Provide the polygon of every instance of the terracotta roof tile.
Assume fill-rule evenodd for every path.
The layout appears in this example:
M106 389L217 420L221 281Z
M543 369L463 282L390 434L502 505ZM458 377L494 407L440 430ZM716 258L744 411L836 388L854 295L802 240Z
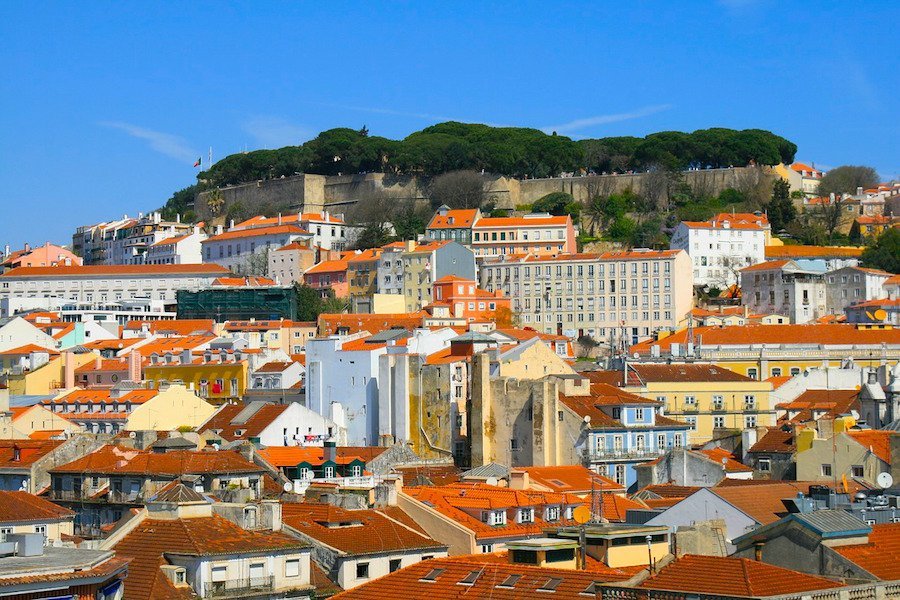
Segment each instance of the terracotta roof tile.
M467 228L471 228L478 214L478 209L455 209L447 211L444 215L436 213L428 224L427 229Z
M891 440L896 436L900 436L899 432L888 430L851 430L846 433L864 447L868 448L881 460L890 465L892 464L891 453Z
M437 487L415 487L405 488L404 492L419 501L430 505L437 511L475 532L477 539L514 538L539 534L547 527L572 525L574 521L562 518L557 521L547 522L542 517L542 508L548 505L572 506L585 505L584 500L572 494L515 490L477 483L460 483ZM505 525L491 526L465 511L496 510L508 510L521 507L535 507L534 523L518 523L511 514Z
M344 553L354 555L416 550L445 550L446 546L437 542L422 532L414 530L401 521L375 510L348 510L328 504L308 503L294 503L284 502L282 506L283 522L288 526L304 534Z
M613 569L606 566L583 570L552 569L502 562L504 555L487 554L435 559L420 562L334 596L335 600L381 600L394 597L417 598L431 598L445 600L471 600L480 599L503 600L519 600L523 598L537 598L546 595L557 600L581 600L592 595L586 593L594 584L626 580L634 575L634 569ZM552 579L556 585L552 593L539 592ZM461 581L474 573L478 575L472 585L461 585Z
M682 382L686 381L693 382L752 382L753 380L745 376L713 364L685 364L629 364L629 369L634 371L642 382Z
M26 345L17 347L0 352L0 356L23 356L28 355L34 352L37 353L47 353L52 356L60 354L56 349L50 349L33 344L28 344Z
M745 597L767 597L842 587L841 583L749 559L692 555L688 554L681 557L661 569L659 573L640 584L641 588L693 593L706 593L724 597L732 596Z
M211 517L172 520L146 519L114 546L117 556L131 558L128 575L128 583L125 587L125 600L178 600L195 597L190 588L176 588L162 572L159 567L166 564L165 553L199 556L210 556L228 554L237 554L250 551L285 550L303 547L301 542L282 533L246 531L223 517L215 515Z
M0 469L28 469L35 462L62 444L63 440L0 440ZM18 450L18 459L15 458Z
M232 423L238 414L248 407L243 404L226 404L220 407L218 411L198 429L198 432L214 432L223 439L228 441L245 440L259 436L277 418L288 409L288 405L267 403L246 420L239 423Z
M900 328L882 329L859 328L852 324L810 324L798 325L792 324L770 325L751 324L742 326L704 327L694 328L694 337L702 336L703 346L728 346L756 344L799 344L816 346L823 345L845 345L849 344L879 346L886 344L900 345ZM685 344L687 340L687 330L681 330L661 340L642 342L631 347L629 351L649 355L651 346L659 345L662 352L668 352L672 343Z
M262 236L291 234L296 235L311 235L307 232L296 225L272 225L274 226L248 228L244 229L233 229L202 241L202 244L207 244L211 242L227 241L228 240Z
M861 256L863 248L851 247L815 246L785 245L780 246L765 246L765 255L766 259L792 258L852 258Z
M715 487L708 489L761 524L765 525L777 521L789 512L783 500L796 497L798 490L797 484L781 482L756 485Z
M137 474L164 477L175 477L186 474L247 473L262 473L263 469L249 462L236 452L224 450L216 451L171 451L164 453L157 453L150 451L139 451L107 445L94 452L69 463L50 469L54 473L108 473Z
M306 271L305 271L304 275L311 274L326 273L343 272L347 270L348 265L348 261L344 260L327 260L318 263Z
M430 316L424 311L409 313L387 314L332 314L324 313L319 315L318 322L319 334L325 336L337 334L338 329L346 329L348 334L354 334L363 331L367 331L372 334L393 328L411 329L421 326L424 318Z
M474 229L501 227L526 227L531 226L536 227L559 226L565 226L571 222L571 218L567 215L557 216L549 215L545 216L513 217L486 217L477 220L474 225Z
M303 462L313 465L319 465L326 461L324 447L298 447L294 446L284 447L277 447L273 446L259 450L257 455L276 468L294 467ZM336 463L341 464L347 464L355 460L367 461L361 457L348 453L342 455L338 453Z
M550 491L577 494L591 493L592 489L607 491L611 490L624 491L624 486L610 479L600 475L581 465L571 465L569 466L536 466L518 468L527 472L532 483L547 487Z
M172 320L157 320L151 321L135 320L131 320L126 323L125 329L131 331L139 331L146 325L150 333L154 334L163 332L167 333L172 332L178 335L187 336L191 334L213 332L215 324L213 319L174 319Z
M879 524L873 525L866 544L841 546L834 547L833 550L881 580L895 580L900 579L900 522L890 524Z
M43 498L21 491L0 491L0 523L31 521L39 522L46 521L56 521L75 517L75 512L57 505Z
M754 444L748 451L752 453L780 453L793 454L796 450L794 435L792 429L788 428L787 430L775 427L768 429L767 433Z

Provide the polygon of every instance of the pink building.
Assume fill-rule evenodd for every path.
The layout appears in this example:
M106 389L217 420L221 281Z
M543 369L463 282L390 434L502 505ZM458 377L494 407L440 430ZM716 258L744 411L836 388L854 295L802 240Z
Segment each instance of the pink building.
M323 297L329 288L333 291L335 297L344 298L349 295L349 284L347 275L348 267L348 263L346 259L340 260L327 260L320 263L307 270L303 277L305 284L323 292Z
M33 249L26 243L23 249L11 253L8 246L6 246L0 268L0 273L18 267L35 267L65 265L82 265L82 259L66 248L48 243Z

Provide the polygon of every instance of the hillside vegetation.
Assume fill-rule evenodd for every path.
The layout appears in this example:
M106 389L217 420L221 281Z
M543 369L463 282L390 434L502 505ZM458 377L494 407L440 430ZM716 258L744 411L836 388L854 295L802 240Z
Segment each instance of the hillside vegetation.
M793 162L797 145L768 131L756 129L740 130L713 128L688 133L672 131L655 133L644 137L617 137L577 140L528 128L502 127L454 122L445 122L428 127L399 140L370 135L367 129L338 128L325 131L303 145L229 155L198 175L198 183L176 193L165 206L168 213L181 212L196 192L212 188L303 173L330 175L375 172L432 177L452 171L468 169L517 178L539 178L556 176L568 172L625 172L651 169L680 170L691 168L742 166L754 163L769 165Z

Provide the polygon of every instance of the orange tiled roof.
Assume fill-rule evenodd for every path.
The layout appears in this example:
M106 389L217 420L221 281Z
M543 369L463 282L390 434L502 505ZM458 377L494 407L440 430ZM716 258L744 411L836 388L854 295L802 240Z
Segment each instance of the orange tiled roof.
M696 451L718 464L722 464L726 473L753 472L752 468L747 466L736 460L733 454L721 448L712 448L714 449L700 450Z
M58 350L45 348L34 344L25 345L0 352L0 356L11 356L28 355L34 352L39 353L47 353L51 355L57 355L59 354Z
M447 211L445 215L437 213L433 216L426 229L468 228L472 226L478 213L478 209L457 209Z
M777 521L789 512L783 500L796 497L798 488L796 483L779 482L756 485L716 487L708 489L761 524L765 525Z
M155 334L164 332L167 333L172 332L178 335L185 336L201 332L199 333L213 332L215 325L214 319L175 319L171 320L155 320L151 321L135 320L131 320L127 322L125 329L131 331L139 331L146 325L150 333Z
M411 313L381 314L332 314L324 313L319 315L318 322L319 334L325 336L334 335L339 328L346 328L348 334L354 334L363 331L367 331L374 334L392 328L412 329L421 326L424 318L429 316L425 310Z
M505 227L524 227L533 226L537 227L556 226L565 226L571 222L569 215L557 216L550 215L543 217L487 217L477 220L473 227L477 229L482 228Z
M891 455L891 441L894 436L900 435L898 432L889 430L852 430L847 432L851 437L861 445L870 449L881 460L890 465L892 464Z
M799 411L794 417L790 418L791 421L802 422L813 420L812 410L824 410L833 416L848 413L851 409L859 410L858 396L859 389L852 390L807 390L790 402L777 404L776 408L793 411Z
M201 433L209 431L214 432L222 438L229 441L244 440L259 436L268 427L289 407L285 404L267 404L261 407L248 419L240 423L232 423L236 416L248 406L243 404L225 404L197 430Z
M777 427L773 427L768 429L767 433L756 442L748 451L752 453L782 453L793 454L796 449L792 428L786 430Z
M457 483L439 487L415 487L405 488L404 492L419 501L426 503L445 516L473 531L478 539L490 539L529 536L540 534L546 527L571 525L575 522L562 518L557 521L549 522L543 519L542 508L548 505L584 506L585 501L576 495L551 492L539 492L527 490L515 490L478 483ZM492 526L482 522L480 518L472 516L467 510L477 512L484 510L509 510L522 507L535 507L534 523L517 523L514 515L510 515L505 525Z
M517 600L547 596L556 600L573 600L596 596L596 591L589 592L597 583L623 581L636 574L633 568L614 569L604 565L586 570L540 568L521 564L510 564L497 554L484 554L426 560L333 596L334 600L379 600L400 596L410 598L431 598L445 600L471 600L480 599L503 600ZM551 593L538 591L552 579L556 585ZM471 585L460 583L464 578L478 575Z
M849 247L815 246L787 245L779 246L765 246L765 259L796 258L856 258L861 256L863 248Z
M127 339L119 339L97 340L83 344L81 345L87 349L100 351L111 350L120 351L145 340L138 338L129 338Z
M156 247L168 245L173 245L178 243L190 237L194 233L190 233L184 235L166 238L160 240L150 245Z
M226 232L211 237L203 241L202 244L206 244L212 242L216 242L253 237L288 234L297 235L311 235L307 232L296 225L273 225L275 226L255 227L244 229L232 229Z
M454 465L417 465L411 466L401 465L392 467L392 471L401 475L405 486L409 486L418 485L414 482L419 478L428 480L434 485L441 486L459 482L462 470Z
M168 553L193 556L210 556L296 549L305 546L302 542L283 533L248 531L220 516L172 520L145 519L114 546L117 556L131 558L124 600L178 600L195 597L191 588L176 588L158 567L167 564L164 554Z
M602 517L610 522L617 523L624 523L626 520L626 514L628 510L635 510L646 509L649 507L642 501L628 498L624 496L611 493L602 493L601 503Z
M784 260L775 260L763 262L740 269L741 272L770 271L771 270L782 269L792 262L786 259Z
M531 482L546 487L555 492L566 493L589 493L593 489L606 491L611 490L624 491L624 486L610 479L600 475L581 465L569 465L567 466L534 466L517 468L527 472Z
M784 324L774 325L752 324L742 326L700 327L693 330L695 339L702 335L703 347L760 344L781 344L790 345L799 344L816 346L821 345L870 345L879 347L883 344L900 344L900 328L879 329L859 328L852 324L829 323L831 324ZM687 330L681 330L659 341L650 340L639 343L630 348L630 352L649 355L651 346L659 345L662 352L668 352L672 343L685 344L687 340Z
M832 548L836 552L881 580L895 580L900 579L900 523L873 525L866 544L838 546Z
M29 267L19 267L3 273L0 277L64 277L122 275L148 276L157 275L183 275L209 276L229 272L226 268L216 264L206 263L202 264L181 264L159 265L148 264L132 265L95 265L73 266Z
M43 586L50 582L60 582L60 587L71 585L70 589L81 586L77 583L86 580L101 581L106 582L115 576L123 577L125 573L125 568L129 563L129 559L117 557L112 557L105 561L95 564L91 567L75 571L67 571L52 573L43 572L38 575L26 575L14 577L2 577L2 586L8 589L12 586L23 586L37 583ZM79 539L62 533L60 538L71 540ZM35 594L26 594L25 597L31 597ZM162 598L159 600L175 600ZM127 592L123 598L128 598Z
M773 385L773 389L777 389L789 381L794 377L786 374L781 376L773 376L766 379L765 381L770 383Z
M187 336L162 338L151 341L142 345L135 349L144 357L148 357L155 353L161 356L167 353L177 354L185 350L193 350L208 344L216 338L212 335L191 335Z
M60 440L0 440L0 468L5 469L28 469L36 461L42 458L64 442ZM18 449L19 456L17 461L15 457L16 449Z
M692 555L688 553L662 568L660 572L640 584L640 588L663 590L686 593L713 594L723 597L763 597L783 595L842 587L841 583L745 558L736 558Z
M716 365L708 364L629 364L629 369L635 372L643 383L653 382L752 382L753 380L745 376Z
M284 502L282 506L282 516L284 524L307 536L349 555L356 555L417 550L441 551L447 548L423 532L411 529L404 522L391 518L388 514L372 510L348 510L328 504L306 502L302 503Z
M325 462L324 447L276 447L272 446L258 450L257 454L275 468L294 467L303 462L313 465L319 465ZM335 462L339 464L348 464L356 460L367 461L363 458L354 454L337 453Z
M112 389L78 389L58 398L44 400L40 403L44 406L66 404L96 404L113 403L122 404L129 403L133 405L142 404L158 395L159 391L155 389L135 389L117 398L111 398ZM86 416L90 413L71 413L69 417L81 418Z
M381 254L381 248L370 248L351 255L346 258L348 263L363 262L377 260Z
M306 271L304 275L310 274L325 273L342 272L347 270L348 264L347 260L327 260L318 263Z
M69 463L50 469L54 473L107 473L138 474L150 476L175 477L186 474L247 473L260 473L263 469L249 462L235 451L172 451L164 453L157 453L150 451L138 451L106 445L96 451Z
M249 276L247 277L220 277L215 279L211 284L215 286L226 287L266 287L275 285L275 280L267 277L257 276Z
M115 358L113 359L101 359L98 361L93 361L86 363L75 370L75 374L85 374L83 373L102 371L100 372L115 371L128 371L128 361L124 358Z
M0 523L17 522L29 522L56 521L75 517L75 512L55 504L43 498L21 491L0 491Z

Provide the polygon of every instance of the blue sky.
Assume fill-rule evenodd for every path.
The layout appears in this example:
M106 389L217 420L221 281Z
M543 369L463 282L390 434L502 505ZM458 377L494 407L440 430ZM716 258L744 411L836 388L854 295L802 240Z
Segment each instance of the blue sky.
M798 143L798 159L828 167L844 164L871 164L885 177L900 176L900 98L897 45L889 26L900 21L900 2L798 2L754 0L725 0L704 2L349 2L115 3L111 2L7 3L0 29L0 244L67 242L76 226L158 208L175 191L194 182L192 163L212 146L215 159L237 151L299 143L330 127L366 125L372 133L396 138L446 119L555 129L570 136L644 135L659 130L691 130L714 126L769 129Z

